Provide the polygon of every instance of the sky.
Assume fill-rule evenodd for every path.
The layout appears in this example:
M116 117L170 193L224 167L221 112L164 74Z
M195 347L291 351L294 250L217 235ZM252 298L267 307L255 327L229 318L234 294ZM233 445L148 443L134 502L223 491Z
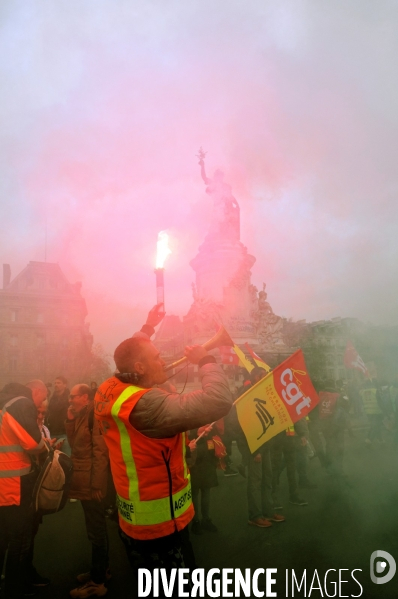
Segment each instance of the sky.
M222 169L241 208L241 240L256 258L251 281L259 287L266 281L268 298L276 314L310 321L342 316L356 317L368 323L397 325L398 175L398 3L392 0L215 0L75 0L39 1L3 0L0 5L0 182L1 262L10 264L14 277L31 260L58 262L70 281L81 281L94 340L109 350L139 327L156 299L154 270L157 233L163 229L169 231L172 253L165 264L166 313L185 315L192 301L193 270L189 266L210 225L211 205L203 183L196 156L200 145L207 151L206 166L210 177L217 168Z

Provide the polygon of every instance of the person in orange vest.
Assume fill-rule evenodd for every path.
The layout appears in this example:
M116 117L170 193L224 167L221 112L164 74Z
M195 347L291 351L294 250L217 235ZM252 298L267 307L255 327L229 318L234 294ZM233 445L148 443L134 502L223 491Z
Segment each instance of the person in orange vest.
M113 353L118 372L99 386L95 399L95 415L99 422L109 453L111 468L117 495L120 533L134 572L139 567L148 569L182 567L195 568L195 559L189 538L188 525L194 516L189 470L186 463L186 431L203 426L224 417L230 410L233 400L225 374L214 358L201 346L185 347L185 355L190 363L198 364L202 389L182 394L167 391L159 388L168 378L164 361L150 339L156 326L163 319L162 304L158 304L149 313L147 321L139 333L121 343Z
M28 557L32 539L33 511L31 506L33 489L37 474L32 466L30 455L39 454L46 449L37 421L37 409L47 397L47 388L41 380L35 380L23 385L16 383L11 383L5 386L0 393L0 571L2 571L4 557L7 550L5 574L5 587L4 591L6 599L18 599L31 590L29 586L38 582L28 580Z

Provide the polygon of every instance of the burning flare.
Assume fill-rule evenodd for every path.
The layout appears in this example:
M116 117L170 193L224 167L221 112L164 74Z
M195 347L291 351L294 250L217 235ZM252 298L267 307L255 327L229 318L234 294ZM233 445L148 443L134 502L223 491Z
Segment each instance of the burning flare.
M156 269L163 269L165 261L171 252L168 246L168 241L169 237L166 231L161 231L158 235L157 246Z

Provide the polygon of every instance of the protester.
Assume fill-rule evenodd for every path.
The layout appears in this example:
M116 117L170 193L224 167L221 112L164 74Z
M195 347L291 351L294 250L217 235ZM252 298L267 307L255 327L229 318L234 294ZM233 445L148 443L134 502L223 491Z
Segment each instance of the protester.
M63 376L59 376L55 379L54 386L54 391L49 401L49 405L47 414L46 423L52 434L57 440L64 440L62 450L70 456L70 447L66 437L65 426L65 422L67 415L68 408L69 392L67 379Z
M351 430L350 424L349 411L350 405L347 396L339 394L333 414L325 423L324 434L326 442L326 453L328 461L330 465L330 472L335 475L341 477L343 474L343 462L345 450L345 430Z
M218 486L217 469L219 461L216 455L216 443L221 443L221 439L215 434L219 431L216 423L213 428L211 425L190 431L190 441L189 445L191 453L194 457L193 465L190 466L192 490L192 496L195 513L192 523L191 532L195 534L202 534L204 531L215 532L219 531L210 518L210 489ZM225 446L222 445L225 455L226 456Z
M365 384L364 388L359 391L362 399L364 411L367 417L369 425L368 433L365 442L367 445L371 445L376 440L382 443L382 428L383 414L378 401L376 384L371 381Z
M318 486L310 481L308 473L309 463L309 457L310 439L308 421L309 423L309 418L305 417L295 423L294 428L296 435L294 436L296 453L296 463L298 478L298 484L300 488L313 489Z
M44 423L45 422L46 416L48 409L48 401L47 399L37 408L37 423L39 427L42 436L45 441L51 442L51 437L49 429Z
M307 506L308 502L299 495L297 476L296 453L296 442L295 438L297 434L293 425L274 437L271 441L272 479L272 491L276 510L282 508L280 501L279 492L280 476L284 468L286 467L289 492L289 503L299 506Z
M32 494L37 472L32 466L31 455L37 455L46 449L37 422L37 409L47 397L47 388L41 380L34 380L24 385L13 383L6 385L0 393L1 424L0 429L0 549L1 571L6 551L7 555L5 570L5 599L18 599L24 594L31 594L31 586L27 578L27 565L32 536L33 515L32 506Z
M98 386L96 382L95 381L91 381L90 386L90 399L94 399L96 392L98 388Z
M246 477L246 470L248 457L246 453L243 455L241 450L242 448L242 443L241 441L244 436L237 417L236 407L233 405L229 413L224 419L224 432L222 436L222 439L226 449L227 454L226 461L226 467L224 471L224 476L227 477L233 476L240 474L244 477ZM238 449L241 454L241 462L237 467L237 471L231 466L232 462L232 444L234 440L236 442ZM245 450L247 445L244 438L244 444ZM241 391L239 391L236 398L241 395Z
M70 394L69 405L65 427L66 432L71 449L71 456L74 468L70 492L71 497L80 500L84 513L87 534L92 546L92 560L90 572L78 575L77 579L83 585L74 589L70 592L71 598L82 599L92 596L103 596L108 592L105 583L107 578L108 562L108 540L106 524L104 499L107 491L107 480L108 450L99 429L98 423L94 418L93 403L90 399L90 388L85 384L78 384L73 387Z
M31 543L26 565L27 577L28 582L34 587L43 587L48 586L51 582L49 578L40 575L33 564L35 538L38 532L43 517L40 511L35 511L33 517ZM48 407L48 400L46 399L37 409L37 421L42 437L48 446L53 445L56 439L51 440L50 430L44 424L45 419ZM48 453L44 452L33 457L39 468L42 465ZM63 443L60 440L56 448Z
M146 323L139 333L124 341L116 348L114 357L119 373L100 385L95 400L96 416L100 422L109 451L112 472L118 497L119 521L121 533L133 569L163 567L167 569L184 566L195 569L195 560L189 537L188 526L194 515L191 497L190 478L185 458L185 431L206 425L225 416L231 407L232 397L225 374L214 358L201 346L186 347L185 354L190 363L198 364L203 389L183 394L169 393L153 386L163 384L168 376L164 369L165 363L150 340L156 325L160 323L164 315L159 304L150 311Z
M272 492L272 481L271 446L269 441L263 445L252 455L242 430L240 440L240 449L242 456L242 464L246 464L248 468L247 487L248 519L248 524L262 528L267 528L272 526L272 522L281 523L286 519L281 515L276 513ZM249 379L244 382L243 389L244 393L252 386L259 382L267 373L265 369L259 367L255 367L250 374Z

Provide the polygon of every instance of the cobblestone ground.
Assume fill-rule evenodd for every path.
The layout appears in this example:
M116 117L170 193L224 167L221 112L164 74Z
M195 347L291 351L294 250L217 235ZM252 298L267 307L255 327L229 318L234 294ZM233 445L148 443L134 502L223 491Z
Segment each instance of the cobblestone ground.
M319 487L301 494L310 502L307 508L289 505L286 476L282 475L281 497L287 522L273 525L271 529L258 529L247 524L246 495L246 480L240 476L225 478L220 472L218 487L212 490L212 519L219 529L219 533L207 533L192 538L198 565L205 568L277 568L277 597L285 597L285 571L294 569L301 579L302 571L307 568L307 577L311 580L315 568L322 579L327 569L362 569L356 574L364 589L362 596L371 599L381 597L386 599L398 597L398 573L391 582L380 586L371 583L369 574L370 554L379 548L392 554L398 563L398 451L390 439L369 449L365 446L363 432L357 431L355 439L347 439L344 481L339 481L327 475L316 458L310 462L310 477ZM79 503L69 503L61 513L45 518L37 537L35 564L40 573L51 578L52 584L37 595L43 599L68 598L68 591L73 588L76 574L89 570L90 547L86 538L82 510ZM117 524L109 522L111 567L113 575L107 596L111 598L125 599L134 597L129 566L117 534ZM338 596L359 595L359 585L346 583ZM310 596L317 598L322 596L319 590L314 590ZM239 463L239 455L234 448L234 462ZM342 579L350 579L350 572L344 571ZM296 591L295 597L304 597L304 593ZM329 586L328 593L333 597L333 587Z

